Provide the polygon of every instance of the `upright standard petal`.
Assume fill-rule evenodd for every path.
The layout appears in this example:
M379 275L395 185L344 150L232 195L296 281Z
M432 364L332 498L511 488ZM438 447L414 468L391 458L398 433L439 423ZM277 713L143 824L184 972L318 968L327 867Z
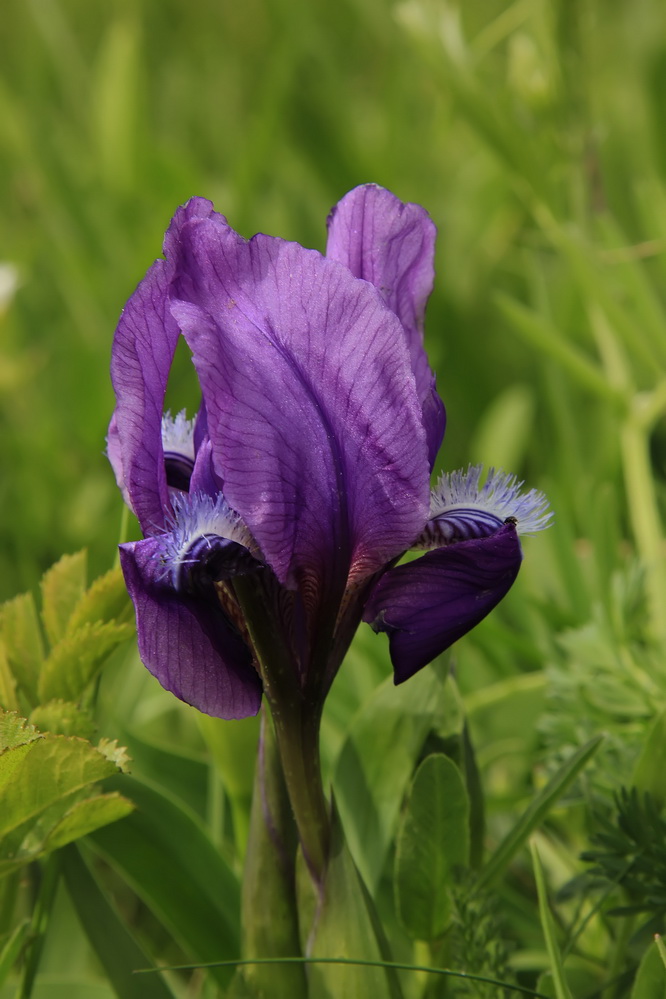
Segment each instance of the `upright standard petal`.
M369 281L378 289L387 304L400 320L405 330L427 435L431 468L443 439L445 425L445 409L435 389L435 380L424 349L423 332L425 308L434 283L434 253L436 229L427 212L419 205L402 202L389 191L374 184L368 184L356 188L347 194L332 211L327 221L329 230L326 256L342 263L357 277Z
M109 454L117 478L145 533L151 533L163 527L168 505L168 492L162 441L162 422L167 382L179 335L179 329L170 312L168 291L173 274L171 259L155 261L125 306L117 327L112 350L111 377L116 396L116 407L109 431ZM179 209L165 238L165 248L168 258L173 257L174 233L187 219L210 214L212 207L205 199L192 199L188 204Z
M244 641L226 617L211 585L210 594L177 593L164 579L164 571L159 558L161 538L150 539L122 545L120 549L121 564L129 593L135 605L139 650L142 661L165 688L187 703L210 715L227 719L241 718L256 714L259 708L262 694L261 682L253 667L250 653Z
M514 522L508 522L490 536L457 543L431 551L414 561L389 570L380 578L366 606L364 618L375 630L388 632L396 684L406 680L478 624L504 597L516 578L523 557Z
M320 593L343 587L350 569L354 579L375 571L410 545L425 523L428 506L428 468L425 435L408 352L400 323L371 286L352 277L347 269L297 245L259 234L247 243L219 215L183 224L178 234L172 311L191 348L203 393L215 468L230 506L241 516L276 575L287 587L317 588Z

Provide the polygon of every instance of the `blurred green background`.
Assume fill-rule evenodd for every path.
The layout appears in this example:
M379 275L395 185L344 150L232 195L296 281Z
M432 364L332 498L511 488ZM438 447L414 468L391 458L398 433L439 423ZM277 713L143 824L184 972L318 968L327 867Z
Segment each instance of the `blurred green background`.
M558 542L543 542L561 570L547 578L566 615L583 620L593 597L576 582L577 568L565 565L573 539L596 539L600 596L625 539L645 557L654 546L663 491L666 233L666 17L661 0L519 0L515 3L363 0L187 0L3 0L0 70L1 259L16 269L19 284L0 321L0 466L0 597L33 586L40 572L63 552L88 545L95 570L109 565L119 533L120 501L102 451L113 402L107 371L113 330L123 304L155 256L172 212L192 194L207 195L245 236L261 230L324 248L326 213L334 202L358 182L375 181L427 207L439 227L437 282L427 318L427 342L450 418L441 465L451 469L474 459L505 466L550 491L558 514ZM629 466L640 451L655 471L647 512L638 510L632 488L645 493ZM175 405L196 404L186 358L182 358L171 389ZM650 419L632 443L625 437L630 413L652 393Z
M457 674L487 794L490 840L496 842L559 761L600 731L607 737L564 814L541 844L554 885L578 875L591 827L578 804L592 811L623 783L663 794L663 764L646 775L634 767L653 721L666 709L666 551L664 537L666 432L666 10L662 0L395 0L3 0L0 33L0 600L35 586L42 572L64 552L89 547L92 576L111 565L121 529L121 503L103 448L113 401L108 372L112 335L122 306L155 257L174 209L194 194L207 196L246 237L260 230L324 249L326 212L352 186L371 180L427 207L439 229L436 287L426 316L427 345L450 420L439 466L451 470L476 460L503 467L548 493L555 511L555 526L525 544L526 564L507 601L455 649ZM163 780L203 813L206 805L200 720L158 689L132 653L130 666L110 670L102 684L103 726L129 744L139 772ZM321 752L330 771L355 714L388 670L385 642L362 630L327 704ZM520 949L515 968L546 967L525 869L503 897ZM178 357L168 395L173 408L198 405L186 351ZM597 955L596 977L617 948L612 923L586 947ZM197 753L201 789L191 781L192 761L174 765L179 752ZM152 756L140 741L154 739L169 747ZM572 903L566 922L586 921Z

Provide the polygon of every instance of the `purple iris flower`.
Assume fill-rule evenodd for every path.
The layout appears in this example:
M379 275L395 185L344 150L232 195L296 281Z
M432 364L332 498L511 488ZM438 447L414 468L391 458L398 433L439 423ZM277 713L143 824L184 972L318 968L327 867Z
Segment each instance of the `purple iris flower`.
M271 697L271 655L293 688L320 706L361 618L389 636L396 683L406 679L476 624L503 598L515 579L522 558L518 535L546 527L549 517L542 493L522 492L515 478L494 472L481 488L478 468L444 477L430 497L429 476L445 430L445 414L423 346L423 313L432 288L435 228L425 210L371 184L348 193L330 214L326 255L261 233L246 242L205 199L194 198L177 211L164 240L164 258L156 261L125 306L114 339L111 374L117 402L109 430L108 454L125 499L139 519L145 539L120 546L122 570L136 610L140 657L165 688L206 713L230 719L257 712L264 688ZM179 337L189 346L201 389L201 405L194 420L164 413L165 391ZM427 550L417 561L396 565L411 547Z

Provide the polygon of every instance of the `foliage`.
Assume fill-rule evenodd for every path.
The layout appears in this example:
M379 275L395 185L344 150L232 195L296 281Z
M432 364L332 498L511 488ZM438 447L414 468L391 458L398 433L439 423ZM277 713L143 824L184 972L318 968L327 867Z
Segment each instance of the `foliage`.
M442 663L395 690L381 639L361 631L330 695L323 724L322 755L352 857L380 911L397 962L479 973L553 996L556 979L576 996L663 997L663 961L641 927L663 933L664 713L666 706L666 566L664 540L666 253L665 36L660 0L526 0L456 3L451 0L293 0L112 2L101 7L78 0L6 0L2 21L8 43L0 68L0 181L5 259L14 269L0 270L0 457L2 461L0 703L5 710L0 774L15 790L15 825L2 841L27 865L0 880L0 997L108 999L129 980L107 975L110 940L123 964L197 964L239 956L240 881L247 837L257 724L202 722L159 690L123 641L131 631L129 608L116 571L86 589L83 556L66 557L44 580L41 613L29 592L59 553L88 545L93 576L109 565L120 519L116 487L102 452L112 399L107 372L112 330L124 301L159 250L157 241L176 205L194 193L210 196L240 232L274 232L322 247L321 213L356 183L373 180L427 206L440 229L437 282L425 333L449 419L443 460L448 468L493 459L547 491L557 516L552 532L529 542L519 581L504 605L454 650L455 689ZM425 842L423 855L404 838L426 821L417 786L444 758L457 768L467 796L469 822L470 862L454 869ZM425 855L443 872L430 901L436 928L413 927L409 875L394 902L393 872ZM401 970L396 973L405 997L502 994L501 986ZM154 988L207 999L230 989L230 969L165 973ZM196 405L185 351L168 391L171 410ZM103 777L118 769L96 746L116 739L132 757L132 776ZM568 783L556 779L601 732L604 739ZM532 836L542 866L541 911L525 843ZM51 798L36 796L62 756L69 761ZM135 809L115 825L102 825L122 798ZM85 935L92 918L111 935Z

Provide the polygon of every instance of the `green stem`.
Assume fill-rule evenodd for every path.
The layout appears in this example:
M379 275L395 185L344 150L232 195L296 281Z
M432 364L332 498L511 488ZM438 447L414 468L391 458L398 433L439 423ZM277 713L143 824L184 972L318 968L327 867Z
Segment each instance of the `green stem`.
M323 789L319 749L320 710L315 705L290 704L286 711L283 702L274 702L269 700L283 771L305 859L314 878L320 882L327 862L330 830L329 811Z
M243 881L242 907L243 959L297 957L301 954L299 935L295 869L298 838L284 780L272 725L264 708L262 715L248 842ZM258 964L245 967L239 974L254 997L282 995L304 999L307 993L304 965L292 964L273 966Z
M646 570L646 586L651 629L654 637L664 637L664 609L666 605L666 568L663 557L663 532L659 514L649 451L649 432L637 417L630 416L621 430L621 449L630 520L638 552Z
M41 881L32 915L30 932L31 942L28 949L21 982L15 999L27 999L31 996L44 944L46 932L60 877L60 860L58 854L53 852L44 862L41 868Z
M330 829L329 811L323 788L319 750L319 730L323 701L316 690L304 691L299 682L298 671L283 640L277 623L266 610L266 603L261 592L261 582L251 576L240 576L234 582L235 592L246 622L264 685L264 692L270 707L284 778L295 819L303 854L314 879L321 883L328 856Z

